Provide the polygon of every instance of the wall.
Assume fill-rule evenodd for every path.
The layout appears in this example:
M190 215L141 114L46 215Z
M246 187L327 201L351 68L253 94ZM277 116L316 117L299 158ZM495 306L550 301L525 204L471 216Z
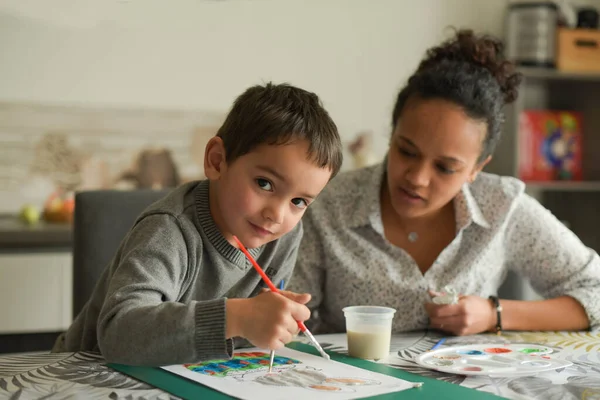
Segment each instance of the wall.
M336 121L345 139L350 140L359 130L372 130L377 134L376 150L379 156L385 150L389 116L396 92L416 65L425 49L445 37L447 26L470 27L501 35L505 0L307 0L303 1L267 0L240 1L156 0L54 0L50 2L31 0L0 0L0 48L3 52L0 67L0 100L48 103L195 109L220 112L227 109L233 99L247 86L268 80L289 82L317 92Z

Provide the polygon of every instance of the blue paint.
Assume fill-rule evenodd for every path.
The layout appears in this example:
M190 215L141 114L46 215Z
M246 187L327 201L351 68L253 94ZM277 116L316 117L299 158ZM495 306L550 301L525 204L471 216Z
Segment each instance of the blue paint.
M484 355L485 353L481 351L477 350L460 350L456 352L463 355Z

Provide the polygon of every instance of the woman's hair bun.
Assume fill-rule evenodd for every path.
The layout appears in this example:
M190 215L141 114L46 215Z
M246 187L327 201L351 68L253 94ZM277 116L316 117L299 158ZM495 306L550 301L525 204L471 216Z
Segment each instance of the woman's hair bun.
M504 47L502 41L492 36L486 35L475 35L472 30L458 30L454 37L444 42L440 45L429 49L425 57L417 69L417 73L439 65L440 63L449 62L467 63L487 69L497 81L504 96L505 103L511 103L517 98L519 85L522 78L521 74L516 72L513 63L505 59L503 52Z

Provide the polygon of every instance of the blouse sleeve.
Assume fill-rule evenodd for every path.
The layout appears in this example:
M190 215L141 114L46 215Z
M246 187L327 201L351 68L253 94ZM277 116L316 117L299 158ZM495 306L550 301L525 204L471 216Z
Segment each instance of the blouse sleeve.
M588 316L591 329L600 329L600 259L597 253L583 244L580 239L550 212L529 195L524 194L517 200L512 217L508 220L505 241L508 257L509 268L518 272L529 279L534 289L545 298L553 298L566 295L574 298L583 306Z

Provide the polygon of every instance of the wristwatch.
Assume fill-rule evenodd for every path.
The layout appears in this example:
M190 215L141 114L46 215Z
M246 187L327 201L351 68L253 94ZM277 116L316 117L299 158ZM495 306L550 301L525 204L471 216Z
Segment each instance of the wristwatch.
M502 307L499 300L497 296L489 296L490 301L491 300L494 307L496 311L497 319L495 328L495 332L499 335L501 334L502 330L502 322L501 317Z

